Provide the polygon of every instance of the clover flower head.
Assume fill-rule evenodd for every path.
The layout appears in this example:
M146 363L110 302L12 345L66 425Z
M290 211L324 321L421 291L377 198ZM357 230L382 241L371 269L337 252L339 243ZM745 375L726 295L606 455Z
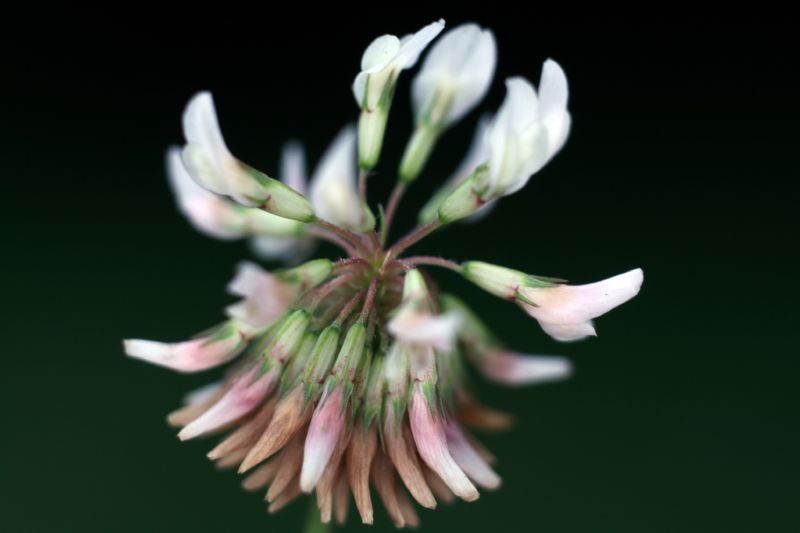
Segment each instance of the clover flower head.
M186 145L167 150L167 172L179 209L199 232L218 239L248 239L260 257L285 261L287 266L269 272L253 262L240 263L227 289L238 300L225 307L223 321L183 342L124 340L127 355L181 372L199 372L227 364L222 379L186 396L185 405L167 416L181 440L223 434L207 456L223 468L238 468L245 491L264 490L271 514L304 494L314 493L322 522L345 522L351 498L362 522L373 524L375 494L396 527L419 525L417 506L433 510L440 501L477 500L481 490L497 490L502 482L491 457L470 432L507 428L510 417L478 404L465 376L465 361L494 383L515 386L559 380L571 375L571 362L560 356L523 354L500 343L477 313L455 295L442 292L431 274L432 267L450 269L490 293L515 303L557 341L573 341L597 334L592 321L637 295L644 277L640 268L585 286L479 261L456 262L436 256L407 255L409 247L460 219L477 220L504 196L517 191L561 149L570 131L566 77L557 62L545 61L538 90L521 77L506 80L507 96L494 117L482 119L460 167L422 207L419 226L387 246L392 222L405 192L420 175L439 138L482 100L494 75L497 48L492 32L469 23L445 33L432 47L411 87L416 126L400 163L395 187L377 221L367 197L367 175L378 163L392 100L400 73L411 67L445 27L439 20L402 39L386 34L369 44L352 88L360 111L358 125L344 125L307 180L305 153L298 141L288 141L283 148L278 180L236 159L223 141L212 96L204 91L191 98L182 118ZM305 260L320 240L340 248L340 257Z

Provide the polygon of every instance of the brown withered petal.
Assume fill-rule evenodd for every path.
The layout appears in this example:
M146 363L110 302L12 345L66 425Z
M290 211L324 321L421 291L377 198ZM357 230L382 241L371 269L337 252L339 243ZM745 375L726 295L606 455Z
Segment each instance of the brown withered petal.
M479 430L490 431L503 431L511 428L514 424L514 419L513 415L489 408L478 403L473 399L464 396L459 398L460 401L457 413L457 418L459 422L468 427Z
M338 479L335 486L334 493L334 514L336 523L341 526L345 525L348 514L350 499L350 492L347 478L347 474L343 468L340 468Z
M280 464L275 461L270 461L261 465L251 472L242 482L242 486L244 490L251 492L259 490L265 487L274 477Z
M398 501L396 489L397 485L395 481L395 472L391 465L389 458L381 451L378 451L373 461L372 470L372 480L387 512L395 527L400 528L404 527L406 523L402 510Z
M342 433L331 457L316 487L317 502L320 512L321 519L323 523L330 523L333 503L333 494L339 474L342 470L341 466L342 458L349 444L351 437L351 430L345 429Z
M373 524L373 509L369 487L370 468L377 448L377 432L373 425L365 432L360 422L354 428L350 444L347 451L347 470L348 478L356 506L361 517L362 523L367 524Z
M270 503L268 507L268 512L272 514L276 513L301 495L299 484L299 475L288 486L275 501Z
M406 422L395 423L393 411L389 408L386 413L383 433L386 445L386 452L406 487L418 503L424 507L431 509L436 508L436 501L430 489L426 483L416 454L416 448Z
M268 425L272 417L278 399L274 397L267 401L264 405L255 415L255 416L243 424L224 439L213 449L206 456L213 460L225 455L233 451L251 448L257 441L260 436Z
M310 419L311 409L304 404L303 387L297 386L290 393L279 401L269 425L262 435L246 456L239 469L239 473L243 473L281 449L302 426Z
M274 477L266 494L265 499L270 502L275 501L280 495L290 484L299 473L302 464L303 450L304 431L298 431L295 435L280 452L274 459L279 465Z
M241 463L241 462L245 457L247 450L240 450L232 452L218 459L215 463L216 468L223 470L234 468Z
M419 517L412 503L408 497L403 491L399 483L396 479L395 484L395 492L400 510L402 514L406 524L410 528L417 528L420 523Z

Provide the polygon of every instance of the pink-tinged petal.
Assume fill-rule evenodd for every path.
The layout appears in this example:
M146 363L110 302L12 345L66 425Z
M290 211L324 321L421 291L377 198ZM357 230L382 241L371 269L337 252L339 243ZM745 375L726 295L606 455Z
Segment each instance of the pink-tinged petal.
M545 288L524 287L519 291L537 306L521 304L527 313L538 320L543 325L548 323L547 329L555 333L554 337L570 340L593 334L594 330L588 321L602 315L637 295L643 281L643 273L641 269L636 269L592 284L575 286L567 285Z
M198 185L189 174L185 167L181 157L181 149L174 147L167 152L167 168L170 185L180 211L184 214L195 229L209 236L225 240L231 240L242 236L246 228L246 219L245 210L236 204Z
M178 436L182 440L187 440L218 428L250 412L261 403L266 396L273 388L277 381L277 370L273 370L259 377L257 377L261 367L257 366L239 378L221 399L202 415L182 429Z
M261 327L269 325L285 312L295 296L295 290L290 286L253 263L243 262L238 265L236 276L228 285L228 290L233 294L244 297L241 302L227 307L226 311L229 316L239 319L254 327Z
M409 344L428 345L442 351L448 351L452 349L460 322L459 316L453 312L442 315L435 315L415 311L406 306L390 321L387 326L390 333L401 341Z
M501 483L501 479L484 460L473 448L467 440L461 429L456 422L450 421L444 425L447 442L450 453L455 461L471 479L481 486L488 489L495 489L499 487Z
M505 385L523 385L564 379L570 375L572 368L570 362L566 359L561 357L541 356L531 356L499 350L488 350L476 362L477 366L488 379Z
M473 501L480 497L477 490L454 460L449 451L440 414L432 412L421 387L417 385L413 393L409 414L412 432L417 449L422 459L447 485L454 494L467 501Z
M318 405L312 417L305 442L303 462L300 478L301 490L306 493L310 493L320 479L333 453L344 426L343 390L341 386L337 386L327 398L323 398Z
M554 339L563 342L571 342L583 339L587 337L593 337L597 335L592 321L583 322L571 324L555 324L539 321L540 325L545 332Z
M138 339L130 339L124 340L124 350L129 356L182 372L195 372L211 368L224 363L235 357L244 346L241 336L238 331L232 331L229 335L220 339L205 337L177 343L167 343Z

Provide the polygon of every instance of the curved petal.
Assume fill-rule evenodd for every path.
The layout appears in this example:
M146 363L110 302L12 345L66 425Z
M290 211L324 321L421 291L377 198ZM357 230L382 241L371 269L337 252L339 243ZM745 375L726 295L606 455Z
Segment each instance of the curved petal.
M555 324L539 321L540 325L545 332L554 339L563 342L571 342L581 340L587 337L593 336L597 336L594 326L592 321L588 321L570 324Z
M456 495L467 501L475 501L479 496L478 492L461 469L455 462L448 449L441 417L438 413L434 413L430 407L426 398L418 384L414 390L410 406L409 416L412 432L417 449L422 459L442 480Z
M244 345L240 331L236 328L235 323L230 321L210 335L178 343L167 343L138 339L127 339L123 341L126 354L132 357L182 372L196 372L217 366L233 358L243 349Z
M300 481L301 491L308 493L312 491L322 476L335 448L344 427L345 406L342 405L343 399L343 391L342 386L337 386L329 396L320 401L312 417L304 444L304 453Z
M519 289L526 298L537 305L521 304L527 313L538 320L542 325L547 324L550 329L568 340L580 333L586 334L593 329L587 321L602 315L637 295L643 281L643 271L637 268L628 272L591 284L575 286L563 285L546 288L535 288L527 287Z
M568 96L568 85L565 73L558 63L551 59L547 59L543 65L539 86L539 95L541 119L548 132L548 158L552 158L563 146L568 136L571 124L571 117L567 110Z
M454 460L469 478L482 487L489 489L495 489L499 487L501 483L501 479L478 453L473 448L466 438L458 423L450 420L444 427L448 448Z
M266 195L262 186L228 150L221 133L212 97L209 92L201 92L194 96L187 105L183 118L183 128L187 143L183 150L182 157L188 173L201 186L218 194L232 197L239 204L250 207L258 206Z
M245 415L257 407L273 388L277 381L277 373L275 369L259 377L260 365L258 365L238 379L219 401L199 417L183 428L177 436L182 440L187 440L216 429Z
M204 91L195 95L189 102L186 107L182 118L184 135L188 145L193 147L187 160L187 166L200 172L192 172L192 176L204 187L219 194L227 194L228 189L225 180L225 166L227 161L233 158L225 143L221 133L211 92ZM197 164L190 164L191 160Z

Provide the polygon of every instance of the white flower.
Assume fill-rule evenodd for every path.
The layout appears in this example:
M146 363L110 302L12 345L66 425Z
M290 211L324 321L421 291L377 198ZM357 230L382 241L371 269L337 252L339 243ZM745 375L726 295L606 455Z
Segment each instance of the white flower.
M167 152L167 168L170 185L180 210L187 218L194 228L202 233L215 238L226 240L241 238L247 236L266 235L276 238L297 235L303 232L303 224L295 220L288 219L254 208L247 208L202 187L196 183L185 169L179 148L173 147Z
M190 176L202 187L217 194L233 198L237 203L249 207L258 207L283 217L308 222L314 219L313 208L301 194L260 172L246 165L234 157L226 146L220 130L213 101L210 92L201 92L191 99L183 115L183 128L187 143L183 150L183 161Z
M384 35L374 40L364 52L361 63L361 70L354 80L353 91L357 103L362 109L359 119L358 134L358 162L361 169L366 172L372 169L377 163L381 152L385 130L397 80L401 71L411 67L415 64L421 52L438 34L444 28L444 20L426 26L414 34L400 39L393 35Z
M352 125L348 125L339 133L323 156L314 172L310 187L310 199L319 217L327 221L354 231L361 231L374 224L374 220L360 200L357 189L356 138L356 130Z
M546 288L522 287L518 290L525 298L536 305L530 305L520 300L520 304L529 315L535 318L549 335L559 341L572 341L597 334L590 320L606 313L637 295L643 281L643 272L639 268L595 283L576 286L562 285Z
M380 99L386 89L391 91L400 71L413 67L422 51L444 28L444 20L440 20L424 27L413 35L407 35L401 39L394 35L387 34L377 38L369 45L362 56L361 65L361 70L355 79L352 88L356 101L360 107L371 110L377 107Z
M496 44L492 32L474 24L464 24L448 32L432 47L412 85L412 103L418 123L424 122L443 128L459 120L471 110L486 94L494 73L496 62Z
M566 78L562 69L555 61L547 60L543 66L538 96L532 85L523 78L511 78L506 81L507 96L489 128L486 137L488 156L488 171L480 174L474 186L484 201L511 194L523 187L531 176L539 170L561 149L568 135L571 121L567 108L568 91Z

